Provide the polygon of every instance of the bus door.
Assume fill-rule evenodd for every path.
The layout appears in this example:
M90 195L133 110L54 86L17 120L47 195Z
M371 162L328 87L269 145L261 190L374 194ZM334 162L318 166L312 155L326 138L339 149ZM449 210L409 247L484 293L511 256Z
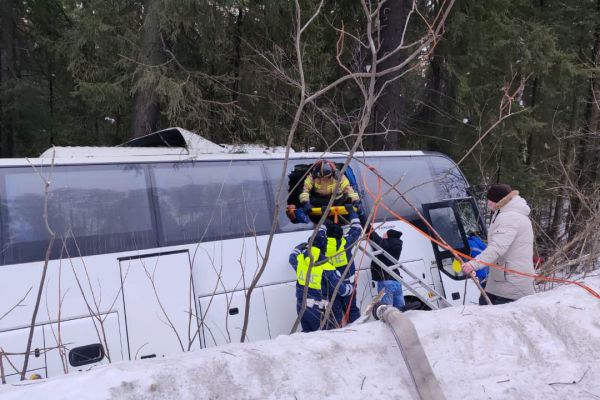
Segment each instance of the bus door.
M24 361L24 353L26 349L27 339L29 335L30 327L6 331L0 333L0 346L4 353L2 361L3 365L3 377L7 383L15 383L20 381L20 374ZM46 369L46 360L44 354L44 343L43 330L41 326L36 326L34 330L32 341L31 352L26 373L27 378L35 373L44 378L47 378Z
M197 317L190 259L188 250L168 252L119 258L122 286L122 292L129 356L130 360L160 357L200 348Z
M454 199L433 203L423 204L423 212L426 219L442 238L454 249L465 254L470 254L470 249L467 238L467 234L476 234L485 240L486 230L473 198L464 198L460 199ZM462 281L468 278L461 271L460 262L456 262L452 253L432 241L433 249L438 269L442 273L441 278L444 291L448 300L456 304L463 304L465 289L465 285ZM468 291L475 299L478 295L477 289L472 288ZM476 301L467 296L469 302Z

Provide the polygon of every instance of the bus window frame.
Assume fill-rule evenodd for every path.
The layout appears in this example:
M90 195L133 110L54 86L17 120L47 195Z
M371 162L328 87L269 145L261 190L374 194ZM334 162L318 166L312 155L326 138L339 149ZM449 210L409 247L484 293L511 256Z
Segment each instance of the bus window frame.
M373 200L367 191L363 184L363 172L369 173L369 167L373 162L373 160L389 162L400 161L405 163L409 163L413 160L418 159L427 165L427 180L423 180L424 183L430 183L434 185L435 189L435 201L442 201L440 192L437 188L438 184L433 174L430 158L439 155L435 154L424 154L420 155L403 156L401 155L379 156L368 155L354 160L359 166L359 174L357 174L357 168L353 167L354 174L358 176L357 183L361 192L360 194L367 209L373 209ZM404 218L408 220L416 220L421 209L421 205L426 203L420 200L416 205L414 199L410 199L412 204L418 211L412 212L408 215L400 210L397 206L390 206L386 203L387 206ZM374 222L386 222L398 219L386 210L384 216L375 216ZM410 191L419 189L414 186L401 194L410 196ZM386 187L382 187L382 196L390 189L389 185L385 184ZM389 177L382 171L378 171L389 181L393 184ZM375 196L376 187L369 187ZM463 180L466 188L468 184L463 174ZM407 209L413 209L407 203ZM399 198L398 201L405 202ZM400 186L395 187L400 190ZM447 159L451 162L454 161ZM367 178L367 184L369 183Z
M337 165L343 165L346 160L346 156L341 155L323 158L312 157L300 158L289 158L286 168L286 174L284 178L286 181L286 194L289 187L289 176L297 165L311 165L319 160L326 159L333 162ZM284 221L286 220L285 211L286 202L281 208L277 216L277 226L274 234L288 233L311 230L314 229L314 224L310 223L306 224L295 224L290 221L283 226L296 226L296 229L286 230L282 229L280 218ZM270 191L273 204L273 214L274 212L274 205L277 200L277 188L272 183L271 177L268 172L269 168L268 163L272 163L281 169L283 165L284 159L270 159L264 160L266 181ZM353 174L356 180L356 190L362 200L364 195L359 176L357 172L358 163L352 158L348 167Z
M273 209L270 208L270 200L271 195L268 190L267 178L265 169L262 163L265 159L214 159L212 160L196 160L174 161L175 160L148 163L150 172L152 196L155 203L155 207L154 211L158 220L158 248L181 245L197 244L201 243L216 242L233 239L239 239L269 235L271 230ZM219 163L230 163L232 166L242 162L251 163L256 163L261 175L259 181L263 182L262 186L265 191L265 197L267 201L267 214L266 218L269 218L268 229L254 232L246 232L242 234L237 233L229 235L224 235L218 238L214 238L209 235L209 229L200 238L166 241L163 229L164 227L160 203L157 191L158 187L153 167L157 165L197 165L201 168L203 165Z
M6 245L8 238L6 229L8 225L7 192L5 176L7 171L12 170L19 170L19 173L26 173L27 169L33 174L39 174L42 169L48 170L52 169L54 174L56 169L75 170L88 168L92 169L105 167L109 169L113 168L116 170L132 165L138 166L141 170L145 186L143 190L147 197L148 203L148 210L150 214L150 230L129 232L121 233L127 235L131 234L140 235L148 234L147 241L152 242L145 246L141 246L137 248L132 248L121 246L116 250L97 252L86 252L78 243L79 253L69 255L72 257L83 257L117 253L129 251L137 251L152 248L151 246L159 246L157 235L157 227L152 215L154 211L152 197L149 192L149 183L146 162L99 162L95 163L77 163L57 164L51 165L47 164L41 165L40 164L7 166L0 168L0 243L3 250L0 255L0 266L7 265L14 265L44 261L45 257L25 261L7 262ZM56 250L61 238L57 237L51 251L49 260L54 260L63 259L67 257L61 250ZM76 241L80 238L88 239L96 237L109 236L114 235L114 233L105 235L95 235L70 237L65 240L70 241ZM44 255L51 239L48 236L48 240L41 240L33 242L22 242L25 243L37 243L44 248ZM43 192L43 182L40 178L40 186Z

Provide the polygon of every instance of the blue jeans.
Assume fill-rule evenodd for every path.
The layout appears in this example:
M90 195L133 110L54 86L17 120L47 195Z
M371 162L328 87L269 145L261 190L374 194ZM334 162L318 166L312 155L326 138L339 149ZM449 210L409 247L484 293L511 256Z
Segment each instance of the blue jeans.
M403 294L402 285L398 282L394 280L387 280L383 281L377 281L377 289L379 293L383 289L385 289L385 293L381 300L381 304L392 305L397 308L399 308L405 305Z

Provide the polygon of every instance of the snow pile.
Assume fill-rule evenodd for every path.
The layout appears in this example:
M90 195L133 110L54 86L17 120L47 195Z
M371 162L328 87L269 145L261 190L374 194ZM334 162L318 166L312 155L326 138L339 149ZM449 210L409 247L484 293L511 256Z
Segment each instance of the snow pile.
M1 400L24 399L308 399L320 398L341 399L381 398L390 399L413 399L414 393L399 350L389 328L380 321L340 330L280 337L275 340L245 344L236 344L189 353L168 359L139 361L100 367L91 371L47 380L26 382L26 386L0 386ZM581 289L574 287L562 287L555 290L529 297L508 305L488 307L466 306L432 312L411 311L407 314L415 325L433 368L448 399L600 399L600 302ZM600 286L600 278L587 280L597 291Z

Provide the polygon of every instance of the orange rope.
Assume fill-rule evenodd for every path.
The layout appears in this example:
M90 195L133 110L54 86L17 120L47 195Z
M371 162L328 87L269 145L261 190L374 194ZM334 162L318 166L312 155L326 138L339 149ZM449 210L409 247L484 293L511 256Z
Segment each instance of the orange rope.
M600 299L600 294L585 284L575 281L559 278L548 277L546 276L526 273L507 268L499 265L478 260L475 260L479 263L483 264L492 268L516 275L532 278L537 280L575 285L582 288L597 299ZM381 204L388 212L399 220L405 223L427 238L441 247L451 252L455 255L471 260L476 259L469 255L463 254L450 246L434 238L396 213L380 201L378 204ZM363 185L371 198L376 199L381 198L380 187L381 178L378 175L378 198L374 197L367 184L365 178L366 174L363 174ZM369 169L373 170L375 169L369 166Z
M355 295L359 279L359 275L360 269L356 267L355 274L354 289L352 294L351 294L349 303L346 309L343 319L341 323L342 327L347 323L354 296ZM377 196L375 199L375 206L373 210L373 219L374 221L378 211L379 201L382 197L381 190L381 181L382 180L378 179ZM366 237L359 240L364 240L367 244L371 234L372 230L368 228L368 233ZM358 265L362 265L362 264L365 255L364 251L361 255L360 261ZM375 171L375 168L369 166L369 169Z

